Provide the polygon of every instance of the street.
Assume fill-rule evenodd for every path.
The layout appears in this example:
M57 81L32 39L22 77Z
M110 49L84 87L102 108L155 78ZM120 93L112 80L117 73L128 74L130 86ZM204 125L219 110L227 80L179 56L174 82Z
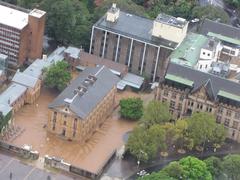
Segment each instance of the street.
M1 151L0 152L0 179L3 180L9 180L7 179L14 180L61 180L73 180L73 178L65 176L65 175L58 173L59 174L54 173L44 170L37 168L22 162L19 160L11 156L9 156Z

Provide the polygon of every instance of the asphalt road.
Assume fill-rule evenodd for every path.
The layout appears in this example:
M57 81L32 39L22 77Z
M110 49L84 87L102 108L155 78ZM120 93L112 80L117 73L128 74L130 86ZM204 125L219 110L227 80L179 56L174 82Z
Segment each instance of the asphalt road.
M0 153L0 179L2 180L73 180L73 178L69 177L66 176L62 174L58 174L50 172L28 165L13 157Z

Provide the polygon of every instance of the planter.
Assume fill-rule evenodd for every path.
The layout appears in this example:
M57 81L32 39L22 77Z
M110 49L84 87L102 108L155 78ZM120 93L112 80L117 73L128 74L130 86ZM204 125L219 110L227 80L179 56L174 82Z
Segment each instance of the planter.
M168 152L160 152L160 155L163 157L167 157L168 156Z
M187 152L183 149L179 149L176 151L180 154L185 154Z

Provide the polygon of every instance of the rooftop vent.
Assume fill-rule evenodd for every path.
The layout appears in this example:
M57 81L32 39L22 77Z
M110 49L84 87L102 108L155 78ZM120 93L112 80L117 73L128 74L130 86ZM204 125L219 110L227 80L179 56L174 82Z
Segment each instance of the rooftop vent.
M110 22L116 22L119 17L120 10L121 9L117 8L116 3L113 3L112 6L107 12L106 20Z

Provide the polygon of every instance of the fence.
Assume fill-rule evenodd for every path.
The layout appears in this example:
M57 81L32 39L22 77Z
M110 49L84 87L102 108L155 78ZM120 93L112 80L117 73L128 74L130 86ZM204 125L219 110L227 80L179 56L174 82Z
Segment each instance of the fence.
M39 157L39 153L36 151L32 151L32 150L21 147L20 147L13 145L0 141L0 148L2 148L2 149L10 152L15 154L20 157L33 160L37 160Z
M53 157L48 157L50 156L46 155L44 161L45 165L55 168L65 171L70 172L74 174L78 175L91 179L98 179L102 174L105 169L115 157L116 155L116 151L114 151L109 157L104 164L97 173L91 172L89 171L67 163L62 159L57 158Z

